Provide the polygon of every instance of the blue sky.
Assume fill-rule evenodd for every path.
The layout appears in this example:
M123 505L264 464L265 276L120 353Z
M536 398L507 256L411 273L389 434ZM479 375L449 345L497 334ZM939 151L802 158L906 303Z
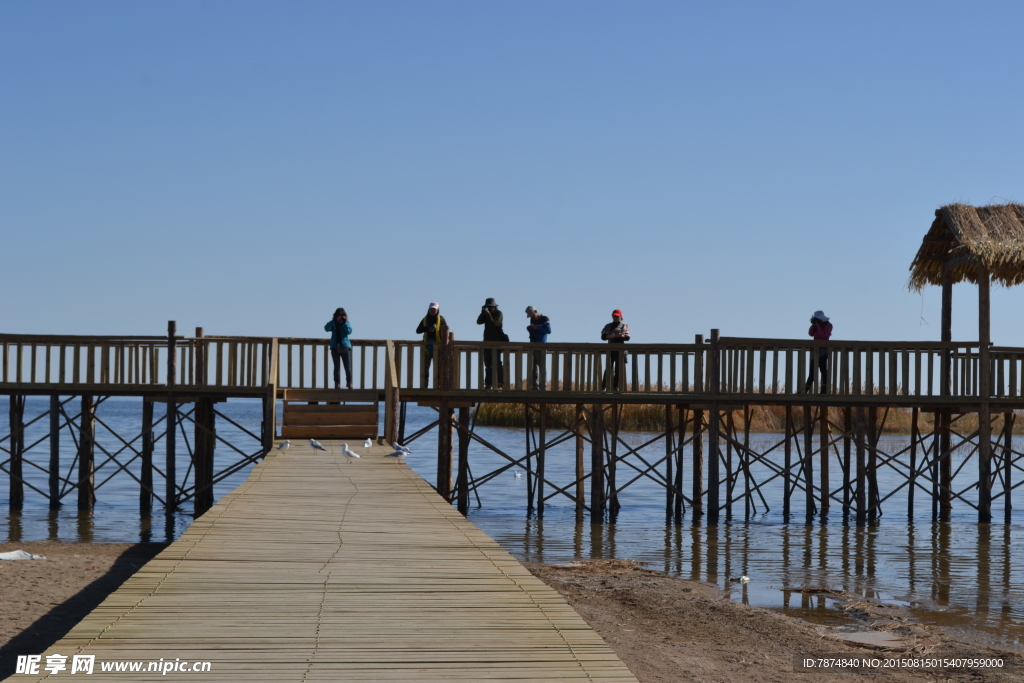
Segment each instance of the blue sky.
M0 221L5 257L0 322L5 333L161 334L168 319L215 334L318 336L336 305L348 308L358 338L410 338L429 301L437 299L459 339L478 339L475 317L486 296L499 299L512 339L526 339L524 308L532 303L553 319L553 341L595 341L612 308L623 308L637 342L688 341L716 326L729 336L804 337L810 312L824 308L842 339L938 339L940 291L907 292L908 267L936 208L953 200L981 204L1024 199L1024 101L1021 3L249 2L0 3ZM993 290L993 339L997 344L1024 345L1023 290ZM962 284L954 290L954 337L976 339L976 288Z

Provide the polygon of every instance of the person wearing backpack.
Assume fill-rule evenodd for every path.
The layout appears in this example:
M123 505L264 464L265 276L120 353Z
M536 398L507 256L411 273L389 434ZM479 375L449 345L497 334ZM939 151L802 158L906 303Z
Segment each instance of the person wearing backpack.
M416 334L422 334L425 351L421 365L421 389L428 389L430 367L433 359L434 351L434 346L442 329L447 327L446 321L439 313L439 304L431 301L426 315L416 329Z
M331 332L330 349L333 361L333 374L335 389L340 389L340 364L344 364L346 379L346 385L349 390L353 388L351 369L351 355L352 345L349 337L352 333L353 329L344 308L338 307L335 312L333 318L324 327L325 331Z
M551 333L551 325L549 317L539 313L535 307L529 305L525 311L530 321L527 329L531 343L540 344L546 342L548 337ZM544 351L539 350L532 352L532 390L540 390L546 387L546 360Z

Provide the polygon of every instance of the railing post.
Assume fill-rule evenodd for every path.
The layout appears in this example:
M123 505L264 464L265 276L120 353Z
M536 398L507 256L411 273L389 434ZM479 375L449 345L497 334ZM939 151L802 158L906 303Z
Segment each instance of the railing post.
M399 381L395 361L395 348L393 340L386 340L385 345L385 402L384 439L388 445L398 442L398 429L400 397Z
M264 399L263 438L263 447L266 455L272 450L276 436L276 421L277 381L279 365L279 341L276 337L267 344L268 358L265 381L266 393Z
M193 383L198 386L202 386L206 384L205 360L206 353L205 342L203 341L204 331L202 327L196 327L195 331L194 352L193 356L194 360L194 372Z

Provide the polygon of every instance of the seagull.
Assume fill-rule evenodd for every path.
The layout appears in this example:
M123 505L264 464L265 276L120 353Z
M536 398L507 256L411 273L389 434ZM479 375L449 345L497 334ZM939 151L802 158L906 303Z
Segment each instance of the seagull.
M350 460L353 458L360 458L361 456L354 452L349 449L347 443L343 444L342 453L344 455Z
M748 583L750 580L750 576L742 575L744 576L730 578L730 581L742 584Z
M282 452L289 448L290 446L290 440L286 440L282 442L277 446L277 450L282 451Z
M518 479L521 478L521 472L517 471L514 471L514 478Z
M363 446L365 448L371 448L372 444L372 440L369 438L367 438L364 443Z
M406 448L402 448L404 449L397 450L391 453L387 454L387 457L392 457L403 458L412 453Z
M318 442L314 439L310 438L309 441L309 445L315 450L326 451L326 449Z
M410 449L395 442L391 445L395 448L396 452L400 452L406 455L410 455L411 453Z

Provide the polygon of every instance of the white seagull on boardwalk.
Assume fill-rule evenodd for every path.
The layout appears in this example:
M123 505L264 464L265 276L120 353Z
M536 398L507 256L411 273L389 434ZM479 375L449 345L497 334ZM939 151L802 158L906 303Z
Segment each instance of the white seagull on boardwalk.
M404 446L403 446L396 442L391 445L395 448L396 453L401 453L405 455L410 455L411 453L410 449Z
M309 441L309 445L315 450L326 451L326 449L318 442L314 439L310 438Z
M371 448L372 444L372 440L369 438L367 438L364 443L363 446L365 448Z
M277 450L283 451L287 450L290 446L290 441L286 440L282 442L277 446Z
M349 449L347 443L345 443L342 448L342 452L345 457L350 460L353 458L360 458L361 456L354 452Z

